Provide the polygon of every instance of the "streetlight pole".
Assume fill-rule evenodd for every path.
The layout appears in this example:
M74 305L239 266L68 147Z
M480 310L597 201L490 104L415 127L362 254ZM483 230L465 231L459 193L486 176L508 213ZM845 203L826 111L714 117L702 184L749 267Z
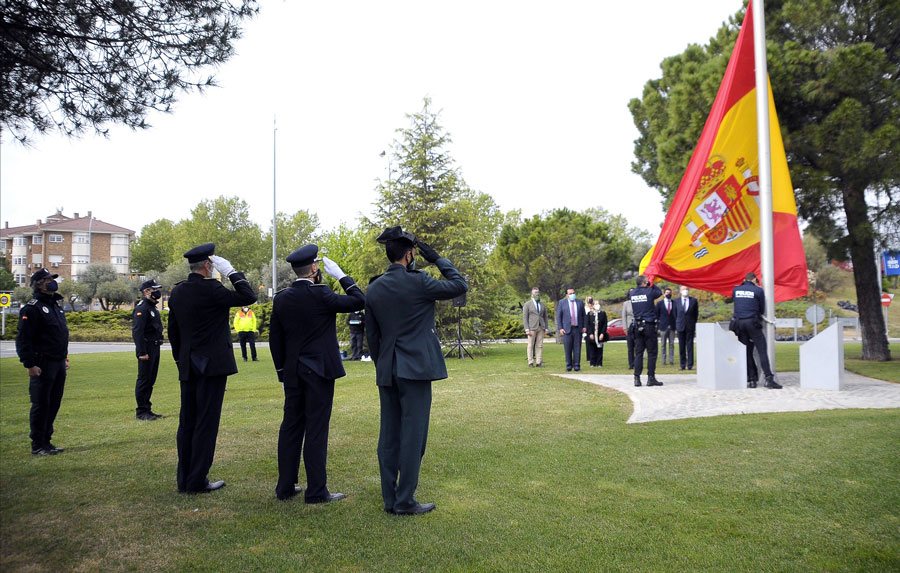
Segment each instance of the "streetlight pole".
M270 297L273 297L277 287L277 269L276 262L277 253L276 244L277 222L276 193L276 164L277 156L276 152L277 134L277 118L273 115L273 205L272 250L272 285Z

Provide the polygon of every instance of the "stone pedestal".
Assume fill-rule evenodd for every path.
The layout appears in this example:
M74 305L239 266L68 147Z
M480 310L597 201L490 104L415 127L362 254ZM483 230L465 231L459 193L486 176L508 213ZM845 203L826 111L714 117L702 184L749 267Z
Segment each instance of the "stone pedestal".
M843 326L839 323L831 326L800 347L800 387L808 389L842 390L844 381L844 367Z
M699 387L713 390L736 389L746 388L747 376L746 347L738 341L736 336L725 328L715 323L697 323L697 383Z

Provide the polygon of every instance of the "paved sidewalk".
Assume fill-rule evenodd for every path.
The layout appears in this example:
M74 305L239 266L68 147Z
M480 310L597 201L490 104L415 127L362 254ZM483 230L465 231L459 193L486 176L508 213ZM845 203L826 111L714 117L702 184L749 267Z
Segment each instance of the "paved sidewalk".
M696 375L669 375L659 378L665 384L661 387L634 387L633 375L556 374L560 376L611 388L627 394L634 404L634 411L626 423L634 423L725 415L855 408L900 408L900 384L879 381L846 371L843 391L801 389L799 372L777 373L777 379L785 387L779 391L762 388L714 391L698 387Z

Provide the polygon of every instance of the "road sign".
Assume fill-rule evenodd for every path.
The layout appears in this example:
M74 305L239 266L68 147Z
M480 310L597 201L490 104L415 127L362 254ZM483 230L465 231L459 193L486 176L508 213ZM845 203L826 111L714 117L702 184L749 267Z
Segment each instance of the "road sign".
M807 308L805 313L805 317L807 321L813 324L817 324L821 322L825 319L825 312L824 308L818 305L812 305Z
M11 302L11 295L7 294L0 294L0 307L6 307L10 306Z
M881 299L882 306L887 307L889 307L891 303L894 296L893 294L887 293L883 293Z

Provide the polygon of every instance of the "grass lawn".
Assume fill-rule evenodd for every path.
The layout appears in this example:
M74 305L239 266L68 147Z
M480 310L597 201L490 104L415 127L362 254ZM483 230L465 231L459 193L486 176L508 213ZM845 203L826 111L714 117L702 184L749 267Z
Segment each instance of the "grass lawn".
M475 361L448 359L450 379L435 383L431 430L417 498L437 503L437 512L417 517L397 517L383 513L377 467L378 400L372 363L348 363L348 376L337 383L330 438L329 487L350 497L334 504L307 506L299 499L279 503L275 498L277 436L283 399L266 348L257 363L239 363L240 373L229 379L212 479L226 479L228 487L208 495L188 496L175 492L175 443L179 398L171 354L163 353L153 409L168 416L154 423L134 420L135 359L131 353L74 355L53 442L68 449L61 455L40 458L29 455L27 376L16 359L0 359L0 568L5 571L84 570L321 570L581 571L604 570L819 570L895 571L900 569L900 414L895 410L846 410L731 416L625 425L632 408L627 397L609 389L551 376L563 370L561 345L545 345L545 369L527 369L522 344L477 351ZM797 369L796 345L778 345L777 366L782 370ZM625 364L624 343L607 346L606 365ZM884 367L885 377L897 379L897 360ZM848 358L859 351L847 344Z

